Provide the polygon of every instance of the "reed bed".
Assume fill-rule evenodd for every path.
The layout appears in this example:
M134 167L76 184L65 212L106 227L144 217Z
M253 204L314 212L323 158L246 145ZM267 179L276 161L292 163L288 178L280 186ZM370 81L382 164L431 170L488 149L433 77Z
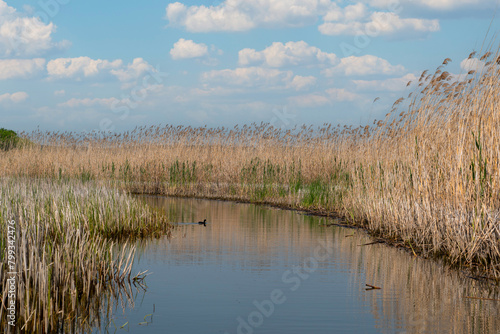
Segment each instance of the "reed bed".
M85 332L98 325L104 306L111 307L112 299L122 294L121 290L130 283L131 268L136 248L126 242L132 238L170 233L170 227L163 217L124 193L92 182L83 182L79 180L58 180L27 178L0 178L0 292L2 303L0 310L0 329L9 330L6 314L9 300L7 279L15 277L16 324L18 332L43 333L60 331ZM11 220L15 222L14 259L8 257L8 227Z
M444 69L451 60L447 59L432 73L424 72L406 97L399 99L384 119L365 127L335 126L328 124L319 127L305 126L284 130L265 124L258 124L221 128L169 126L142 127L120 134L93 133L89 134L32 132L20 135L37 144L1 153L0 174L28 177L75 178L86 180L105 180L115 186L131 192L242 200L343 215L350 221L426 257L442 257L451 264L496 280L500 280L500 177L499 173L500 141L500 115L497 110L500 100L500 55L488 52L482 55L470 54L471 60L485 63L484 67L454 77Z

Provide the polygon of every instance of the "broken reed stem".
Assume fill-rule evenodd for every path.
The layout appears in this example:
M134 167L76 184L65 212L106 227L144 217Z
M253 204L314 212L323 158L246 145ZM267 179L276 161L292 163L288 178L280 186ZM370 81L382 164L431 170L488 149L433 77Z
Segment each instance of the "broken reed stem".
M366 284L364 284L370 288L366 288L366 290L376 290L381 289L381 287L373 286L375 285Z

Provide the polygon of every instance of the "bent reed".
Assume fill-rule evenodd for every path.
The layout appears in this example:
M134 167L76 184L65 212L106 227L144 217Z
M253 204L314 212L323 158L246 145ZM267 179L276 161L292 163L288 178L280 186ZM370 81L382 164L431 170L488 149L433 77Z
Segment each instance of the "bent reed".
M478 63L484 62L485 66L456 77L443 69L451 59L446 59L434 74L423 73L408 97L399 99L384 119L371 126L354 128L327 125L320 127L304 126L289 130L282 130L266 124L217 128L172 126L144 127L120 134L93 133L89 134L35 132L20 135L38 144L2 153L0 174L30 177L75 178L86 180L105 180L130 192L241 200L343 215L352 223L409 248L425 257L441 257L453 265L496 280L500 280L500 166L500 114L496 108L500 103L500 56L488 52L477 59L474 53L469 56Z
M127 245L128 239L170 233L170 227L164 218L127 194L95 183L78 180L59 180L5 177L0 179L0 293L2 300L0 311L0 327L7 331L7 306L9 301L7 280L15 274L16 323L18 331L34 333L63 332L86 332L100 325L100 316L105 308L109 314L113 304L111 297L121 296L121 289L129 290L131 269L136 247ZM8 222L14 220L15 236L14 259L7 257Z

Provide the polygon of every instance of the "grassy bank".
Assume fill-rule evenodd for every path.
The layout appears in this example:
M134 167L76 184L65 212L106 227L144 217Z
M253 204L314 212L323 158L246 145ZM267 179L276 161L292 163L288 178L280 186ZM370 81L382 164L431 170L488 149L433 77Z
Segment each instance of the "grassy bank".
M109 297L118 294L120 289L129 283L135 248L124 243L118 247L113 242L133 238L170 233L170 227L163 218L122 192L80 180L50 180L27 178L1 178L0 183L0 292L4 307L0 308L0 329L7 329L9 294L15 296L17 330L33 333L43 333L66 330L83 332L98 324L103 305L110 308ZM15 291L9 290L11 277L15 277Z
M151 127L120 134L31 133L21 135L40 145L3 152L0 162L0 175L40 176L58 179L107 180L116 186L135 192L245 200L319 211L324 213L337 212L352 222L380 235L397 241L424 256L446 258L450 264L471 270L491 278L500 279L500 166L500 115L497 110L500 100L500 62L498 56L489 53L476 57L487 65L454 78L443 69L451 60L447 59L432 75L424 72L408 96L397 101L385 119L372 126L354 128L327 125L317 128L306 126L290 130L277 129L265 124L231 128Z

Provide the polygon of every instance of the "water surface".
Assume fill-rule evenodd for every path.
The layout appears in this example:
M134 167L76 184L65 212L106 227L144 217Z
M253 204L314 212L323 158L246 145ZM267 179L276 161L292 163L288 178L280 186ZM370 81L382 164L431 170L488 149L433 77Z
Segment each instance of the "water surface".
M162 239L146 242L139 245L133 273L148 270L154 274L146 277L147 291L134 294L134 308L126 307L124 312L119 308L111 317L112 323L103 323L101 331L121 332L125 329L132 333L383 333L500 333L500 302L471 299L466 297L500 298L495 290L483 290L477 281L466 278L434 262L417 258L406 252L380 244L361 246L372 241L363 231L328 225L332 220L274 208L228 202L143 196L143 200L166 211L172 221L180 223L170 240ZM366 290L366 284L378 286L381 290ZM207 218L207 226L192 224ZM114 330L127 323L124 329Z

